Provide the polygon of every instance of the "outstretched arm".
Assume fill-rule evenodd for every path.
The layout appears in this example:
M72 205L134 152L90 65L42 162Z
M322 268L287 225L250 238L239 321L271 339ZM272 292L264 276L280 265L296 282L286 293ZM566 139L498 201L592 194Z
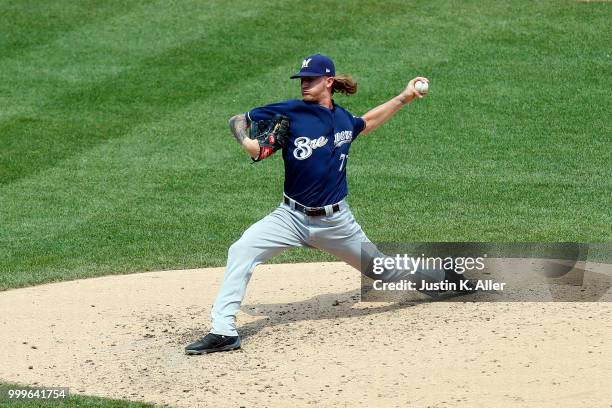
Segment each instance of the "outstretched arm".
M362 118L365 122L366 126L361 134L365 135L371 132L386 122L405 105L409 104L415 99L424 97L425 93L419 93L415 88L414 84L418 81L428 82L428 79L424 77L416 77L410 81L405 89L399 95L380 105L372 109L362 116Z
M231 131L233 135L236 140L241 146L252 158L256 158L259 154L260 149L259 144L256 140L253 140L248 137L248 132L249 126L247 122L245 114L240 114L232 117L229 121L229 126Z

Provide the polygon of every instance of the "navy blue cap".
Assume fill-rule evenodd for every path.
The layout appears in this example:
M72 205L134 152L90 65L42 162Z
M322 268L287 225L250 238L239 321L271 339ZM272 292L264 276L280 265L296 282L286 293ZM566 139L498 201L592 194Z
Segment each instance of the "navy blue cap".
M333 61L329 58L323 55L319 54L315 54L304 59L300 70L298 73L290 77L291 79L303 77L335 76L335 67Z

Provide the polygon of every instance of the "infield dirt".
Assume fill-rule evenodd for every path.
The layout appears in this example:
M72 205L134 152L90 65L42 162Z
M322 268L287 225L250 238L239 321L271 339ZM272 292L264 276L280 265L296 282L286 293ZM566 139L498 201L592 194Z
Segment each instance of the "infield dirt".
M612 399L612 304L605 302L592 303L482 302L431 302L423 299L405 303L359 303L359 273L343 263L262 265L254 273L238 321L243 347L237 351L200 356L185 356L182 347L208 331L210 309L222 278L223 268L154 272L56 283L0 292L0 379L21 384L70 387L72 393L144 401L177 407L218 406L330 406L447 407L610 407ZM590 264L590 271L610 267Z

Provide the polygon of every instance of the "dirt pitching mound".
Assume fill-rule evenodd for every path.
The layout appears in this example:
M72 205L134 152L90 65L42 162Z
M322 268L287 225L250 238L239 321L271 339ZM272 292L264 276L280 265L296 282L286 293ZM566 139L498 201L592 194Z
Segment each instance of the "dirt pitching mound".
M223 275L223 268L155 272L72 281L0 292L0 379L23 384L70 387L71 392L164 404L176 407L302 406L475 407L479 406L554 407L609 407L612 400L612 307L610 303L540 303L530 302L492 303L476 302L454 303L419 301L404 303L359 303L359 273L342 263L271 265L257 267L237 322L244 346L241 350L202 356L185 356L182 348L208 330L210 310Z

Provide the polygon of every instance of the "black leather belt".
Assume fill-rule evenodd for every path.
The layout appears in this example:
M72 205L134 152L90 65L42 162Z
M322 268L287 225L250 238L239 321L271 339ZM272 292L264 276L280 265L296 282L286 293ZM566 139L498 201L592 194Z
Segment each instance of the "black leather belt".
M295 209L309 216L321 216L326 215L325 207L306 207L296 202L295 203ZM340 205L335 203L332 207L332 213L340 211ZM291 206L291 202L289 198L285 196L284 199L284 203Z

